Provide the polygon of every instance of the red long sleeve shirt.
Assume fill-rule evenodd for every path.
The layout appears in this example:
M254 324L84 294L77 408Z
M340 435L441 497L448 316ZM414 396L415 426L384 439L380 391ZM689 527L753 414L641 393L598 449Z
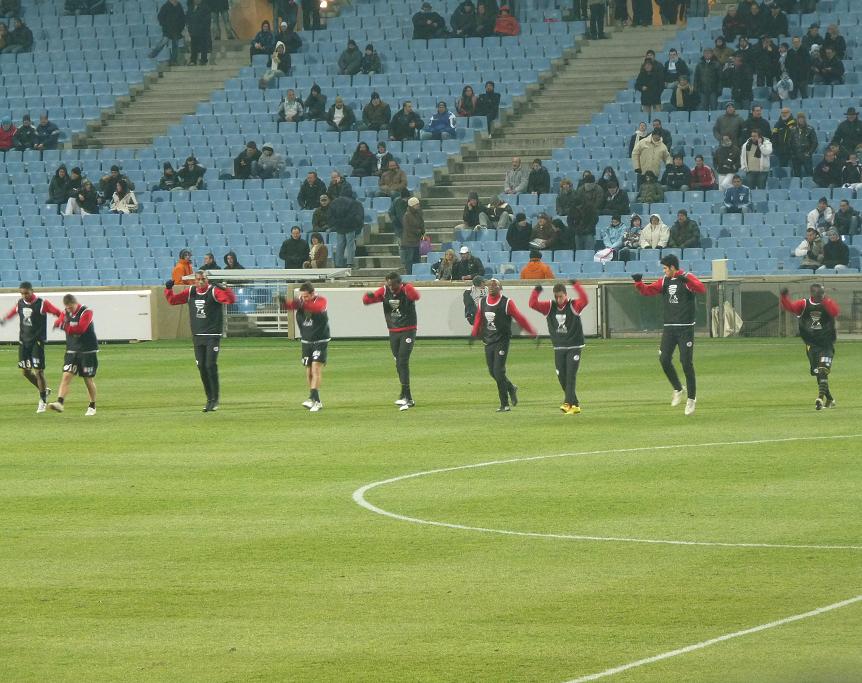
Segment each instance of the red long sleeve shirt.
M567 305L571 304L575 313L578 314L588 305L589 301L587 294L579 282L573 282L572 285L579 298L573 300L567 298L563 308ZM551 312L552 307L556 305L556 300L539 301L540 292L534 289L530 296L529 303L530 308L546 316Z
M663 277L650 284L644 283L643 281L635 282L634 285L643 296L656 296L662 293L664 278ZM686 277L686 288L692 292L698 294L704 294L706 290L705 285L697 277L690 273L679 270L676 277Z
M284 310L296 310L301 309L306 312L312 314L317 314L326 311L327 305L327 301L325 297L320 296L316 296L308 301L299 298L290 300L283 301L282 306Z
M512 299L508 299L506 313L512 317L519 325L523 330L527 331L530 336L536 338L537 332L535 329L519 310ZM482 315L482 301L480 301L471 333L472 337L478 337L484 322L484 315ZM502 295L495 297L489 295L487 298L489 305L496 305Z
M371 305L385 302L387 286L383 286L372 292L364 294L362 300L364 305ZM403 292L405 297L412 302L417 302L420 298L420 293L411 283L405 283L398 290L391 293L397 297ZM408 325L399 327L389 327L389 333L395 333L409 331L418 329L416 325ZM384 306L384 310L387 320L387 324L391 324L389 317L389 310Z
M169 304L174 305L179 305L187 303L192 288L188 287L175 294L172 289L165 289L165 297ZM213 287L213 295L216 301L222 304L229 305L236 302L236 296L232 289ZM206 289L202 290L198 288L196 293L204 294Z
M780 306L784 309L798 317L805 311L806 299L792 300L787 295L782 295L780 299ZM840 309L835 301L828 297L823 297L822 304L831 317L837 318L840 313Z
M42 313L47 313L58 317L62 315L63 312L52 304L47 300L43 298ZM16 304L10 311L4 315L3 320L10 320L18 315L18 304ZM38 298L35 292L30 298L22 297L26 303L30 304Z
M77 325L73 325L66 322L66 316L65 311L61 313L55 322L54 326L64 330L67 334L76 335L81 335L89 328L92 323L93 317L92 309L87 309L82 315ZM74 314L81 308L80 303L75 309Z

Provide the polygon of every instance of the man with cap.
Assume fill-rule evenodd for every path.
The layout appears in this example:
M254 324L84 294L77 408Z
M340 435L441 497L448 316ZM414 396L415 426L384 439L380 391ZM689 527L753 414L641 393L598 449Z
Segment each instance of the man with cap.
M363 297L363 304L367 306L378 303L383 303L385 321L389 332L390 346L395 362L401 388L399 398L394 402L402 412L415 406L411 391L409 361L416 340L417 322L416 302L420 299L420 293L409 283L402 283L402 278L397 272L391 272L386 277L385 284L376 290L367 292Z
M440 101L437 106L437 111L430 117L428 127L423 135L423 139L444 140L454 138L456 134L456 116L448 110L447 105L445 101Z
M117 165L112 165L109 174L102 176L99 182L99 204L110 201L115 191L118 182L125 182L129 190L133 191L135 187L134 183L129 179L127 175L121 173L121 168Z
M840 147L841 153L844 157L855 151L858 145L862 144L862 124L854 107L849 107L846 112L846 120L840 123L837 127L830 144L836 144Z
M485 276L485 269L480 259L472 255L468 246L464 245L459 249L460 259L453 267L452 275L452 279L464 281L471 280L476 276Z
M433 10L432 5L428 2L424 2L421 6L421 10L412 16L413 31L413 40L426 39L445 38L447 34L446 25L445 21L441 15Z
M788 288L781 289L780 304L782 308L796 316L799 322L799 333L804 343L810 369L810 374L815 377L818 385L818 396L815 402L815 409L834 408L836 404L830 390L828 380L834 357L834 347L836 339L836 320L841 311L835 301L825 295L825 289L821 283L815 283L810 286L808 299L790 300Z
M258 149L255 141L248 141L244 149L238 154L233 163L233 178L239 180L247 180L251 178L254 164L262 154Z
M481 334L485 347L486 364L489 372L496 382L500 404L496 412L510 412L511 408L518 405L517 387L507 378L506 365L512 333L512 322L513 318L529 335L535 338L538 333L518 309L514 302L502 294L502 286L497 279L492 279L487 282L487 296L480 300L471 333L471 342Z
M284 43L287 53L294 54L298 52L302 46L302 40L300 36L294 29L294 25L283 20L279 24L279 31L276 35L276 41Z

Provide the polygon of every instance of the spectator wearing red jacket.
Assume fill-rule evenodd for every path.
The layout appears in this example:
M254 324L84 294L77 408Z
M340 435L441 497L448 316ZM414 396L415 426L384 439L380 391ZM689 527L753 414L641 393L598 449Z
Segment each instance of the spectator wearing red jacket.
M519 35L521 30L519 22L515 17L511 15L509 6L504 6L500 7L499 14L496 20L494 30L495 34L501 36L515 36Z
M718 189L718 183L717 178L712 168L705 164L703 155L697 155L695 158L695 165L691 170L691 181L689 186L691 190L714 190Z
M14 137L17 131L17 129L9 116L4 116L0 124L0 152L6 152L13 148L14 144Z

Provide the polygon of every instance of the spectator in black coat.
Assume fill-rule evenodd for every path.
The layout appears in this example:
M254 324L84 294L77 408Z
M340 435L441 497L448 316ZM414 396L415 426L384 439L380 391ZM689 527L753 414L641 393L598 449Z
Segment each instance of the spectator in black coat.
M418 139L419 131L424 127L424 123L420 116L413 110L413 106L411 101L408 100L403 103L403 107L392 118L389 128L389 139L397 141L410 140Z
M540 195L550 193L550 176L548 171L542 164L540 159L534 159L532 163L530 172L528 177L527 188L527 192Z
M772 38L776 38L789 35L789 25L787 16L777 4L773 4L770 9L770 12L764 20L764 34Z
M630 201L626 191L620 188L617 180L610 180L607 184L607 195L603 206L601 210L601 215L626 215L631 212Z
M192 191L200 189L204 189L204 176L206 172L206 168L199 164L197 160L194 156L189 156L181 169L177 173L181 187L186 190Z
M204 65L208 64L208 56L212 49L211 21L212 17L209 7L203 0L192 0L187 17L187 25L190 38L190 65Z
M49 120L47 112L40 113L40 120L39 124L36 128L37 136L37 141L34 148L38 150L49 150L56 149L59 141L60 133L59 129L54 123Z
M842 155L846 157L851 152L856 150L858 145L862 144L862 124L859 120L857 112L854 107L849 107L846 112L846 120L840 123L837 127L830 144L837 144L841 151Z
M317 121L326 120L327 115L326 108L326 103L327 97L322 94L320 86L314 83L311 88L308 96L303 104L305 111L302 119L309 120L315 120Z
M643 111L649 113L660 110L661 104L661 97L664 86L663 76L655 71L655 62L648 59L643 62L643 64L635 83L635 88L641 94L641 105Z
M159 190L170 191L182 189L179 178L172 165L170 162L163 162L163 174L158 185L155 189Z
M186 18L184 9L178 0L166 0L158 12L158 20L163 36L159 43L149 53L150 59L155 59L165 46L170 45L170 53L169 64L173 65L177 64L178 43L182 36L183 30L186 25Z
M730 68L726 68L723 73L723 86L731 89L731 96L738 109L743 110L749 109L753 98L753 72L745 63L742 54L735 54L733 60L733 64Z
M674 82L678 79L680 75L689 76L690 72L689 68L686 62L680 58L676 49L672 48L669 52L669 58L664 67L664 81L666 85Z
M758 87L764 86L771 87L775 81L780 75L780 70L779 51L771 38L766 37L761 40L756 49L752 49L753 55L752 60Z
M824 39L823 46L832 48L837 58L843 60L846 54L846 41L839 31L839 27L835 24L831 24L827 30L827 34Z
M691 171L689 167L684 164L684 159L682 154L674 154L672 164L666 166L661 180L661 184L666 191L687 191L691 183Z
M707 48L703 50L703 56L696 67L692 83L699 98L699 108L706 111L718 109L718 99L721 92L721 76L722 66L715 56L712 48Z
M854 152L849 155L842 168L842 185L854 185L862 183L862 166L860 166L857 153Z
M298 195L297 202L302 210L312 210L317 209L320 204L320 196L326 193L326 186L314 170L308 173L306 180L302 182Z
M358 177L365 177L374 175L376 164L376 157L370 150L366 142L359 142L349 162L352 169L351 176Z
M742 133L743 139L750 138L751 132L756 130L760 135L761 139L771 139L772 135L772 129L768 120L762 117L763 111L761 105L755 105L751 110L751 114L744 124Z
M791 98L806 98L808 95L808 86L811 76L811 57L809 52L805 50L799 37L795 35L792 39L791 47L785 59L784 67L794 84L794 88L791 94Z
M515 215L514 220L507 230L506 239L509 246L512 251L528 251L533 248L530 245L533 229L531 224L528 222L524 213L519 213Z
M16 17L14 21L14 27L8 34L6 43L6 47L1 50L5 54L13 54L31 52L32 50L34 41L32 32L30 29L20 17Z
M331 130L339 133L352 130L356 121L355 116L351 108L344 104L343 100L340 96L336 96L335 102L328 112L326 118Z
M58 205L58 213L69 199L69 191L71 184L71 180L68 174L66 166L61 164L57 169L49 184L48 193L48 203Z
M823 246L823 266L826 268L833 268L839 271L848 267L850 255L848 246L842 241L841 236L838 231L833 228L826 231L827 240Z
M823 159L814 167L813 180L817 186L823 188L832 188L841 186L842 178L842 165L836 158L835 152L827 148Z
M301 229L297 226L292 226L290 237L284 241L280 249L279 258L283 260L285 269L302 269L304 263L309 260L310 248L307 242L302 238Z
M451 17L450 23L452 30L452 34L456 37L470 37L476 35L477 25L475 9L472 0L464 0L455 10Z
M734 42L739 36L746 35L747 31L747 27L743 18L739 16L737 7L732 5L728 7L727 12L722 22L722 34L725 40L729 43Z
M497 119L499 115L500 95L495 92L495 84L492 80L485 83L485 92L478 96L476 108L476 115L486 116L488 120L488 129L490 132L492 122Z
M249 141L243 150L238 154L233 163L233 179L246 180L252 177L253 164L260 158L261 153L254 141Z
M342 195L331 202L327 218L329 227L337 233L337 239L335 251L333 255L335 266L339 268L346 267L352 267L355 254L355 242L356 234L362 230L364 222L364 209L361 203L349 196Z
M31 118L29 114L24 114L22 118L22 124L17 130L13 137L14 148L18 151L23 151L35 148L38 141L38 136L36 128L32 124Z
M470 253L469 247L463 245L460 249L460 258L455 264L452 269L452 281L461 280L463 281L470 280L477 276L485 276L485 271L484 266L481 260Z
M285 46L287 54L293 54L298 53L303 44L300 35L294 29L293 25L283 20L280 25L280 29L276 36L276 42L282 42Z
M421 5L421 11L413 15L412 19L413 29L413 39L428 39L445 38L447 34L446 25L445 21L441 15L433 11L431 4L426 2Z
M844 78L845 68L842 61L836 56L832 47L823 47L823 54L820 59L815 60L812 66L812 70L816 82L821 84L832 85L843 84Z

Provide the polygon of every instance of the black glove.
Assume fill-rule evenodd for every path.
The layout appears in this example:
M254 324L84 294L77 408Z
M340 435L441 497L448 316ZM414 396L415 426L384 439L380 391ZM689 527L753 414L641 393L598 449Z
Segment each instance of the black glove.
M636 273L631 275L632 280L635 282L641 282L644 276L640 273Z
M170 279L165 282L165 288L168 289L173 289L173 288L175 284L173 280Z
M534 290L536 293L540 293L543 291L543 287L541 284L534 286Z
M789 289L785 287L780 290L780 293L782 297L786 297L789 296Z

